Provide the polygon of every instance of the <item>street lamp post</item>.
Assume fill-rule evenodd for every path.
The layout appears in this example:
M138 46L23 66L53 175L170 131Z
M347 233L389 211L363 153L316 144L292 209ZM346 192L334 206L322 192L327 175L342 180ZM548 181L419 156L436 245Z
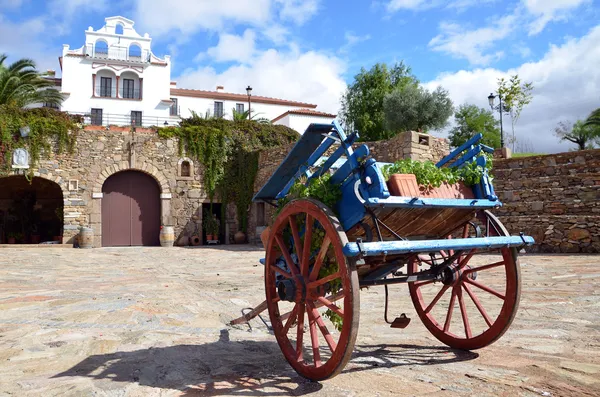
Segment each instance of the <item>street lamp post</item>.
M248 97L248 118L250 121L251 117L251 95L252 87L248 85L248 86L246 89Z
M498 95L499 100L499 104L498 108L500 115L501 138L501 148L504 148L503 124L502 118L503 108L501 95ZM492 93L488 96L489 103L492 110L494 110L494 104L496 96Z

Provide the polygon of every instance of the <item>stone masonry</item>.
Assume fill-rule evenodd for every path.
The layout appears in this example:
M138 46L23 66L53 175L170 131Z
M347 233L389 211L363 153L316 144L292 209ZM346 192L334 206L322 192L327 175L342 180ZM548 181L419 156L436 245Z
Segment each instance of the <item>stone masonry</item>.
M600 252L600 150L593 150L568 152L556 154L494 161L493 173L495 190L504 206L495 211L506 226L511 234L523 232L534 237L537 243L529 250L536 252Z

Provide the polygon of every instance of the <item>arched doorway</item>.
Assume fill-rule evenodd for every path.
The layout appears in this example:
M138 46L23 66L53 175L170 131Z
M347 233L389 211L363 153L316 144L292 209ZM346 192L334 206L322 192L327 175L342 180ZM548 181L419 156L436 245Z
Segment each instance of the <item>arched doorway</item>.
M30 183L25 176L18 175L0 178L0 243L37 244L41 242L61 240L64 222L63 209L63 194L59 185L52 181L35 176Z
M159 245L160 221L160 189L154 178L142 172L129 170L116 173L108 178L104 183L102 189L103 194L102 201L102 246L152 246Z

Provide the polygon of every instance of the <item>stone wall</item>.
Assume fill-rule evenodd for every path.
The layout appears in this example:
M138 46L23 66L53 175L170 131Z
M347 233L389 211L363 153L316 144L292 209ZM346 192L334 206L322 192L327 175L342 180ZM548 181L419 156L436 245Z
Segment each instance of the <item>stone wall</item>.
M600 150L588 150L532 157L495 160L493 170L495 190L504 206L494 211L512 234L523 232L534 237L537 243L528 250L535 252L600 252Z
M128 128L113 127L109 129L90 126L79 132L74 154L48 155L46 159L42 159L35 170L34 175L50 180L58 184L63 192L64 204L64 224L63 241L70 244L82 225L92 227L95 235L94 246L101 247L102 235L101 213L102 197L102 186L105 180L115 173L125 170L136 170L150 175L154 178L160 189L161 209L161 225L174 226L178 245L186 245L189 237L197 231L202 234L202 203L209 202L202 185L202 167L187 158L180 158L176 139L161 139L154 131L138 128L133 135ZM191 165L191 176L179 176L179 169L182 161L189 161ZM235 217L227 218L227 227L235 230ZM228 213L236 213L228 207Z
M439 138L423 133L408 131L396 136L389 140L369 142L361 142L353 144L354 148L364 144L368 146L372 156L379 162L393 162L405 158L410 158L421 161L430 160L436 162L440 160L449 153L449 143L447 139ZM259 153L259 168L254 187L255 193L265 184L295 144L291 144ZM263 224L270 224L275 208L267 204L258 204L265 207L264 212L257 211L257 203L252 204L249 219L248 233L250 242L259 243L259 234L264 228L256 225L261 222L256 214L260 212L265 214ZM330 155L336 147L332 147L325 155Z

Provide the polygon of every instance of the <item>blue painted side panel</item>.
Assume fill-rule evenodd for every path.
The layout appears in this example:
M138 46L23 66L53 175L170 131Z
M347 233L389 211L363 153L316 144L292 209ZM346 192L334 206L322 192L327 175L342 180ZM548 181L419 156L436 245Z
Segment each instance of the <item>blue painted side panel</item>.
M489 237L457 239L426 240L410 241L396 241L370 242L362 243L362 253L358 243L353 242L346 244L343 250L345 256L350 257L361 255L365 256L375 256L414 253L427 252L445 250L464 250L480 248L520 247L534 244L534 239L529 236L505 236L500 237Z
M492 208L501 206L500 201L492 201L484 199L450 199L407 197L391 196L387 199L371 198L366 200L365 205L369 207L405 208L437 207L442 208L475 208L479 209L488 208Z
M369 148L365 145L361 145L354 153L348 156L346 163L335 172L331 179L331 183L338 184L344 181L354 170L358 168L358 164L360 159L367 157L369 154ZM355 167L353 164L357 164Z
M322 134L330 132L333 126L330 124L311 124L304 133L268 181L254 197L252 201L263 200L270 200L276 198L281 191L286 187L291 186L290 180L294 179L301 169L315 153L317 148L323 151L313 160L315 161L326 151L333 141L328 138L324 143ZM322 142L323 146L319 148Z
M448 165L448 167L457 167L459 168L463 166L468 162L471 162L477 155L481 153L482 149L481 146L476 146L470 150L465 154L462 156L457 160Z
M459 155L465 150L470 148L476 144L482 139L483 135L480 133L478 133L462 145L453 151L447 156L445 157L436 164L437 167L441 167L450 162Z

